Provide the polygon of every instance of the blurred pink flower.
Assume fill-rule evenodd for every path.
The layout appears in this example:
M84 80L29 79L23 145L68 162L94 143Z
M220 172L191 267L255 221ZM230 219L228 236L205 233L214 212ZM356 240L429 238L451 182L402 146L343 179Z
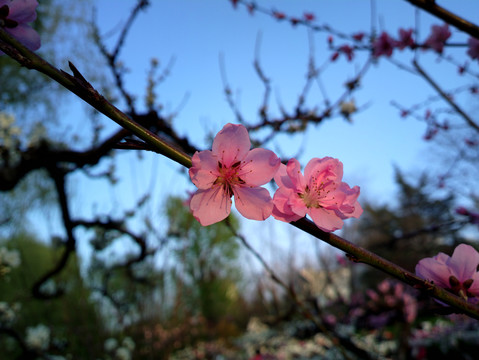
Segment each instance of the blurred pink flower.
M414 47L415 43L412 37L413 29L409 29L407 30L400 28L399 31L399 39L400 40L396 41L396 46L401 50L402 50L407 47L411 47L410 48Z
M464 244L459 244L455 249L451 257L443 253L440 253L433 257L420 260L416 266L415 271L418 276L452 292L466 299L473 297L479 296L479 273L477 270L479 263L479 254L472 246Z
M365 33L361 32L359 32L352 35L352 36L354 40L358 41L362 41L365 35Z
M478 225L479 223L479 213L471 211L462 206L459 207L455 209L455 210L457 214L461 215L468 216L469 220L470 223ZM476 146L477 144L473 145L471 146Z
M378 57L382 55L385 55L389 57L391 56L395 45L395 40L389 36L386 32L382 32L382 34L374 41L372 45L373 51L373 55L374 57Z
M451 35L448 24L444 24L443 26L435 25L431 26L431 33L425 42L425 45L439 53L442 53L445 44L447 40Z
M247 130L243 125L226 124L213 140L212 151L208 150L197 152L192 156L192 166L189 171L190 178L199 190L191 197L190 208L195 218L204 226L218 222L224 219L230 214L232 202L231 198L234 194L236 209L247 218L257 220L263 220L270 216L273 206L271 197L267 189L259 187L272 179L280 164L280 160L272 151L259 148L250 150L251 144Z
M4 28L5 30L32 51L37 50L41 45L40 37L36 31L26 24L33 21L36 19L36 9L38 5L37 0L0 0L0 27ZM0 55L3 54L0 50Z
M303 16L305 20L306 21L311 22L309 21L314 21L315 19L315 17L314 13L306 12L303 15Z
M338 51L344 53L348 60L348 61L352 61L352 60L354 56L354 50L351 46L347 45L343 45L339 47Z
M286 18L286 16L283 12L273 11L273 17L274 17L279 20L282 20Z
M473 59L478 59L479 61L479 39L478 39L471 37L468 40L469 50L468 48L467 54Z
M303 177L299 162L295 159L289 160L287 166L282 165L274 177L279 187L274 196L273 201L275 206L272 214L276 219L287 222L298 220L308 214L319 228L324 231L330 232L341 228L343 224L343 219L360 216L363 210L357 201L360 191L358 185L351 189L346 183L342 182L343 168L341 161L328 157L323 158L314 158L306 165Z

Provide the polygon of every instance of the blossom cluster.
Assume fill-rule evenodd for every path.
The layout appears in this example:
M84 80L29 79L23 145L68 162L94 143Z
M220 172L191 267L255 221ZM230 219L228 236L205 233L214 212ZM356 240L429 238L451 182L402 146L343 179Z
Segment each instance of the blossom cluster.
M15 320L20 309L20 305L19 303L15 303L11 305L3 301L0 301L0 326L10 326Z
M384 31L377 37L372 39L370 45L373 57L378 58L382 56L391 57L395 49L402 50L406 48L414 49L421 48L425 50L430 49L441 55L447 42L452 34L447 23L442 25L432 25L430 33L426 39L422 43L418 43L413 37L413 29L406 29L400 28L398 32L398 37L396 38ZM354 49L357 47L346 44L337 47L331 58L331 62L337 60L340 54L344 54L349 62L354 58ZM479 59L479 39L470 37L467 42L467 55L472 59ZM365 38L365 34L361 32L353 35L352 39L364 46L362 42ZM331 47L333 40L331 36L328 41Z
M48 349L50 345L50 339L51 331L46 325L40 324L34 327L28 327L26 330L26 337L25 341L27 346L31 349L39 351Z
M134 341L129 337L125 337L120 343L117 339L113 338L109 338L105 341L104 345L104 349L108 355L107 359L122 360L132 360L132 353L136 346Z
M5 247L0 247L0 276L1 276L10 272L12 268L18 267L21 263L20 256L19 252L16 250L10 250Z
M306 165L303 176L298 160L294 159L289 160L286 165L282 163L276 154L269 150L258 148L250 150L251 143L247 129L243 125L227 124L214 138L212 149L198 152L193 155L192 166L189 171L190 178L198 189L192 196L189 202L190 208L195 218L204 226L218 222L226 218L231 212L232 199L234 195L236 209L246 218L256 220L264 220L271 215L278 220L289 222L298 220L308 215L321 230L329 232L342 228L344 219L361 216L362 209L357 200L360 190L357 186L352 188L342 180L343 166L339 160L328 157L322 158L314 158ZM260 187L274 179L278 188L272 199L267 189Z

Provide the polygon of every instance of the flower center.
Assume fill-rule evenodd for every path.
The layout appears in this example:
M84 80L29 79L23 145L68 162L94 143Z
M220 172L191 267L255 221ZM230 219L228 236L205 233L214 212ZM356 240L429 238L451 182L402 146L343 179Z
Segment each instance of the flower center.
M241 161L236 162L229 167L225 167L219 160L218 162L218 170L220 174L213 184L222 186L226 194L230 197L233 195L233 187L239 185L245 184L245 181L241 179L238 173L240 169Z
M303 193L298 193L298 196L302 199L304 203L307 208L318 208L320 207L319 200L320 193L319 189L315 191L310 189L308 185L306 185L305 190Z
M313 176L310 183L311 187L307 184L303 193L298 193L298 196L302 199L304 203L307 208L318 208L322 207L321 202L331 191L335 189L335 184L333 181L329 180L324 181L323 179L318 179L318 175Z
M7 19L7 17L9 13L9 7L6 5L2 5L4 6L0 7L0 27L11 28L15 28L18 24L19 23L15 21L10 19Z

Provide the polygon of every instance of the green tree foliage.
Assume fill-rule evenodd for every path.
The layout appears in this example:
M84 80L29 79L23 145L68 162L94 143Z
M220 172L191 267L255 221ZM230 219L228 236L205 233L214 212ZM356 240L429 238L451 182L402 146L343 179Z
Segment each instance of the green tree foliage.
M74 256L70 257L68 264L61 274L45 284L41 289L48 295L60 289L64 294L50 299L41 299L33 297L32 289L39 277L48 271L61 255L61 251L45 244L38 242L33 236L23 233L6 240L0 240L1 245L18 251L21 259L20 266L11 270L8 274L0 279L0 301L11 305L16 303L20 304L15 321L11 327L23 337L27 327L34 326L41 324L48 326L51 330L51 349L55 352L75 354L75 359L90 359L99 356L102 352L102 341L97 340L103 338L102 329L102 322L93 304L90 300L90 292L86 287L80 274L78 258ZM12 338L0 333L0 359L12 359L19 350L18 346L12 346Z
M157 320L161 315L163 306L161 293L165 290L163 286L165 275L163 270L156 267L152 259L146 259L132 265L125 266L120 258L115 258L112 263L111 259L106 259L97 253L92 258L88 271L87 284L96 291L93 297L101 312L106 327L113 332L135 324L141 321Z
M184 284L185 288L178 295L182 297L187 311L194 315L203 315L208 321L215 322L229 314L238 301L238 286L241 276L238 260L239 252L239 246L234 237L232 230L223 222L209 226L203 227L192 215L182 199L173 197L167 203L167 213L169 221L168 235L174 238L174 255L177 262L177 275ZM231 214L227 220L233 229L238 229L238 220Z

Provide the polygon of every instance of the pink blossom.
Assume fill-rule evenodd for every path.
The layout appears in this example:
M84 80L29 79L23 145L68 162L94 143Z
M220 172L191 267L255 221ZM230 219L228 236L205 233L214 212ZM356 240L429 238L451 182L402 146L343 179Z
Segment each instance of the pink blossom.
M263 220L270 216L273 206L271 197L267 189L259 187L272 179L280 164L280 160L272 151L259 148L250 150L251 144L247 130L243 125L226 124L214 139L211 151L207 150L194 153L192 160L192 166L189 171L190 178L199 190L191 197L190 208L195 218L204 226L218 222L224 219L230 214L232 202L231 198L234 194L236 209L247 218L257 220Z
M391 56L395 45L395 43L394 39L389 36L386 32L382 32L382 34L374 41L372 45L373 49L373 55L374 57L378 57L382 55L385 55L389 57Z
M354 55L354 51L352 47L348 45L341 45L338 50L346 55L346 56L349 62L350 61L353 59Z
M411 47L410 48L414 47L415 43L412 37L413 29L410 29L406 30L401 28L400 30L399 28L399 39L396 43L396 46L401 50L402 50L407 47Z
M478 59L479 61L479 39L478 39L471 37L468 40L469 50L468 48L467 54L473 59Z
M295 159L290 159L287 165L282 164L274 178L279 187L273 197L274 207L272 215L277 219L286 222L295 221L307 215L311 217L317 227L324 231L330 232L341 228L343 224L343 219L360 216L363 210L357 201L360 191L358 185L351 189L346 183L342 182L343 168L341 161L328 157L323 158L314 158L306 165L303 177L299 162Z
M273 11L273 17L274 17L279 20L282 20L286 18L286 16L283 12Z
M303 15L303 16L305 20L306 21L310 22L315 20L315 15L312 13L305 12Z
M478 225L479 223L479 213L471 211L462 206L459 207L455 209L455 211L458 215L468 216L469 219L468 219L470 223Z
M434 257L422 259L416 266L415 271L418 276L452 292L466 299L473 297L479 296L479 273L477 270L479 263L479 254L472 246L464 244L459 244L455 249L451 257L443 253L440 253Z
M451 33L447 24L442 25L444 26L434 25L431 28L431 33L425 42L425 45L439 53L442 53L445 44L447 40L451 35Z
M26 24L33 21L36 19L36 9L38 5L37 0L0 0L0 27L4 28L7 32L32 51L37 50L41 44L40 37L36 31ZM0 50L0 55L3 54Z
M363 32L359 32L352 35L352 36L354 40L358 41L362 41L363 37L364 39L365 34Z

